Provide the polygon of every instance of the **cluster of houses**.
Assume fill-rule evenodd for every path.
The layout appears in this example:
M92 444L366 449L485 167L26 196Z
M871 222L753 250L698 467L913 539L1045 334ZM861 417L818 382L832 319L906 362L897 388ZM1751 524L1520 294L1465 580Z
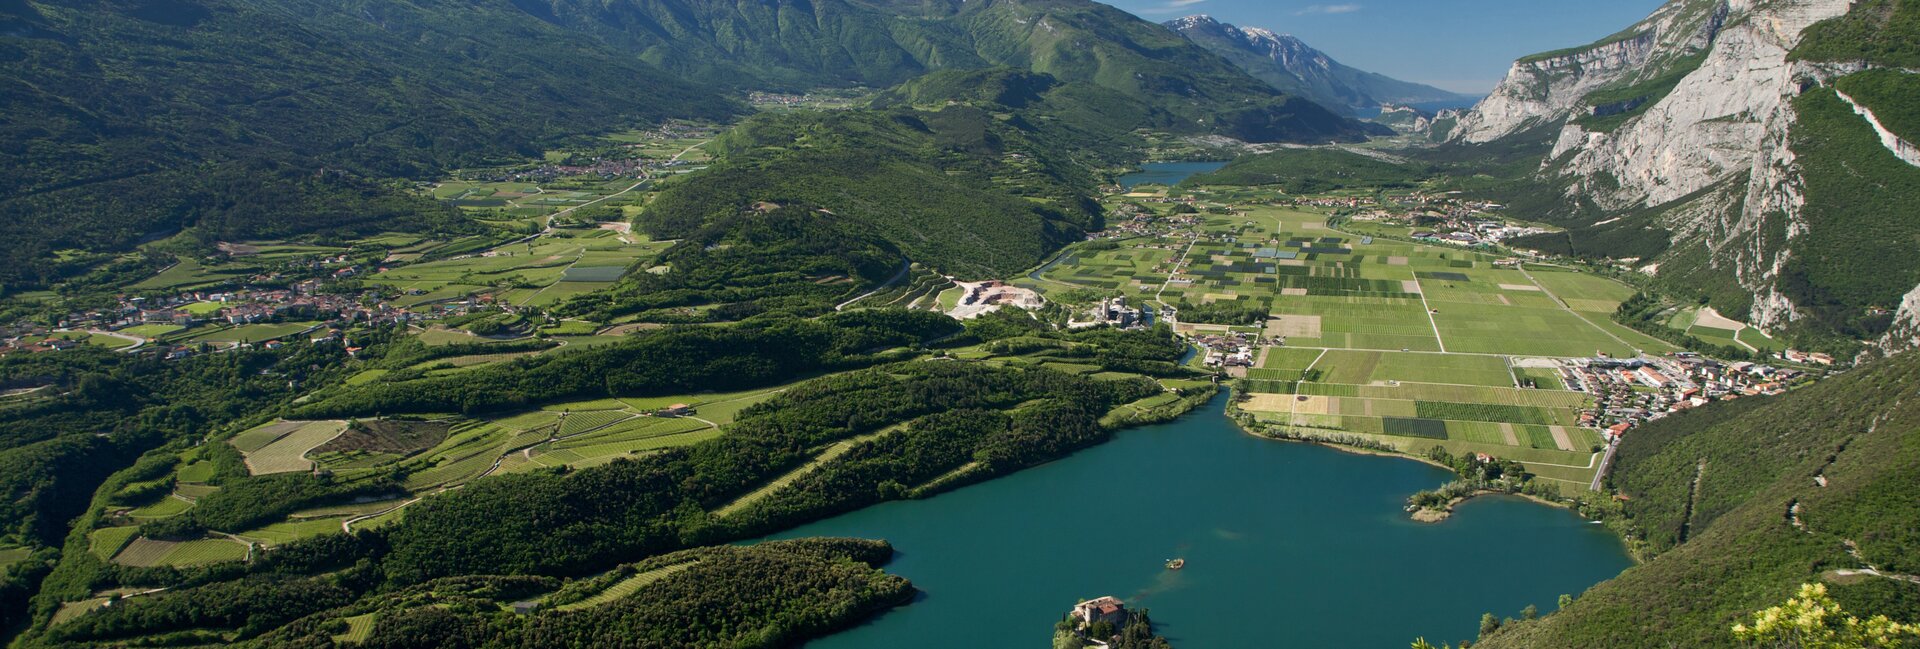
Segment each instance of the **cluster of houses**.
M66 329L100 329L112 331L148 324L168 324L188 327L206 323L241 325L289 318L374 323L404 322L414 314L381 301L363 300L361 296L320 292L325 283L316 279L295 283L290 288L240 289L219 292L191 291L167 297L151 298L139 296L122 297L116 307L69 314L59 325ZM218 305L211 309L189 309L198 304Z
M1413 238L1424 242L1468 246L1495 244L1510 238L1547 232L1543 229L1513 226L1497 220L1468 217L1449 220L1444 229L1439 227L1429 230L1417 230L1410 233Z
M1539 228L1513 226L1489 213L1504 209L1503 205L1480 201L1461 201L1450 196L1415 193L1407 196L1394 196L1385 201L1370 197L1348 197L1297 199L1294 204L1352 211L1348 216L1351 220L1393 223L1418 227L1410 234L1415 239L1429 243L1465 246L1489 245L1515 237L1547 232Z
M1104 231L1088 235L1088 239L1111 238L1129 238L1151 235L1165 235L1178 232L1184 232L1200 222L1200 218L1195 214L1176 214L1161 216L1151 210L1130 204L1123 204L1114 209Z
M1258 350L1267 343L1257 335L1235 332L1216 333L1212 332L1205 332L1194 335L1191 340L1204 351L1204 362L1208 367L1227 368L1230 372L1235 368L1250 368L1254 366L1258 355Z
M1748 362L1727 363L1689 352L1678 352L1670 355L1620 359L1602 357L1564 361L1559 369L1568 389L1584 391L1597 396L1596 406L1580 415L1580 425L1604 429L1610 437L1617 437L1636 425L1714 401L1780 393L1809 376L1801 370Z
M748 94L748 100L750 104L760 107L772 106L783 107L799 107L805 105L810 99L809 95L803 94L755 91Z
M15 352L32 353L70 349L81 344L62 335L115 335L134 343L152 336L121 332L131 328L152 325L191 326L235 326L286 320L324 321L310 332L314 342L337 342L344 338L340 328L352 324L385 325L460 314L482 306L475 300L429 307L424 315L369 296L324 292L325 281L311 278L285 288L244 288L222 291L188 291L169 296L122 296L114 306L68 313L53 327L22 324L0 330L6 337L0 344L0 354ZM200 343L181 344L142 344L132 350L178 359L213 350L216 346ZM258 343L269 350L283 344L276 340ZM234 344L223 348L249 347L253 344Z
M488 179L497 182L545 182L564 177L597 177L606 179L639 177L656 168L679 163L675 161L661 161L645 158L623 157L619 158L595 157L583 164L543 164L533 168L506 173Z
M35 325L23 325L6 328L0 331L0 355L15 353L39 353L70 350L85 344L82 340L63 336L49 328Z

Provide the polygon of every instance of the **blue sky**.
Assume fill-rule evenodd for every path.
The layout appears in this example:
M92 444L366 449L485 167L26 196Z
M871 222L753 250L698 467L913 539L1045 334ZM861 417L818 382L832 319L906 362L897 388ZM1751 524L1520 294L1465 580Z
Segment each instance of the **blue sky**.
M1262 27L1294 35L1346 65L1460 92L1486 93L1502 78L1513 60L1532 53L1585 44L1624 29L1653 11L1664 0L1101 0L1156 22L1201 12L1240 26Z

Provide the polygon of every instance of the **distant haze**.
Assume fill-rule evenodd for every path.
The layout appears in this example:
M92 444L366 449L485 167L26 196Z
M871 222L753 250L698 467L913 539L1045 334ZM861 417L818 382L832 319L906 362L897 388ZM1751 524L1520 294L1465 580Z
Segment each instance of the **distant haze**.
M1585 44L1630 26L1664 3L1658 0L1281 0L1103 0L1154 22L1201 13L1244 27L1260 27L1295 35L1346 65L1462 93L1484 94L1500 81L1513 60L1529 54Z

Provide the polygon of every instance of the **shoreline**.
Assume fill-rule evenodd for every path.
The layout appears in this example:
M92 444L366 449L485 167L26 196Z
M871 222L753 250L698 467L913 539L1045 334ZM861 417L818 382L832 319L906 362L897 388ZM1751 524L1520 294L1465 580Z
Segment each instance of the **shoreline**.
M1301 439L1278 437L1262 434L1249 429L1232 416L1235 409L1230 401L1227 413L1228 417L1243 434L1263 440L1315 445L1350 454L1405 459L1452 472L1453 468L1430 459L1398 451L1389 451L1353 446L1326 439ZM1451 516L1455 507L1477 497L1491 495L1502 495L1518 497L1537 504L1568 510L1574 509L1573 503L1549 500L1529 494L1482 489L1449 501L1443 509L1420 509L1408 512L1411 520L1429 524L1442 522Z

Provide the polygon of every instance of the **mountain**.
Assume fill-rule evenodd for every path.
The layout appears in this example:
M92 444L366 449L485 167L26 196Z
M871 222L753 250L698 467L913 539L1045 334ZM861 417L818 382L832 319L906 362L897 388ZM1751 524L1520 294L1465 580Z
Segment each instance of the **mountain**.
M1652 558L1587 591L1565 609L1540 619L1510 624L1472 644L1477 649L1533 647L1737 647L1729 627L1759 610L1785 602L1801 583L1825 583L1848 612L1864 617L1880 613L1898 620L1920 619L1920 581L1910 576L1920 571L1920 506L1913 497L1920 481L1920 401L1912 398L1920 377L1920 354L1904 353L1782 396L1716 403L1639 427L1624 436L1609 480L1623 497L1610 519L1626 531L1630 544Z
M427 176L439 170L509 156L539 155L540 143L563 136L676 117L722 118L742 111L735 102L566 30L530 19L506 0L421 0L406 3L300 0L116 0L101 2L9 0L0 8L0 149L0 170L9 180L0 190L0 257L13 262L0 269L0 281L10 286L50 281L69 271L67 250L116 250L151 236L197 226L213 239L279 236L335 228L393 228L416 216L450 210L392 192L380 179Z
M1667 289L1708 299L1719 311L1807 343L1882 338L1894 346L1907 343L1920 320L1920 257L1910 253L1920 228L1912 207L1920 177L1920 157L1912 147L1920 133L1912 118L1915 76L1912 72L1920 1L1782 0L1758 3L1717 0L1674 0L1629 29L1590 45L1522 58L1491 96L1458 118L1444 138L1455 146L1530 143L1541 151L1539 172L1509 188L1508 201L1570 230L1521 242L1548 251L1624 261L1651 275Z
M1386 132L1273 89L1174 33L1114 8L1085 0L772 0L420 0L407 3L226 0L7 0L0 3L1 151L0 170L11 180L0 192L0 257L34 262L0 267L0 286L43 286L93 270L135 244L187 229L202 242L401 227L414 230L461 227L452 211L388 186L390 178L421 178L473 163L536 156L556 138L677 117L728 120L742 109L706 84L729 89L893 85L932 71L1007 66L1103 87L1151 108L1132 126L1261 142L1355 141Z
M659 259L669 272L634 274L610 291L576 298L566 309L644 320L685 321L674 310L704 305L707 318L730 318L771 309L814 316L846 298L848 287L828 276L868 287L895 275L905 259L948 276L970 279L1005 277L1042 262L1051 253L1101 227L1101 206L1087 197L1097 190L1096 170L1128 165L1141 138L1131 131L1154 111L1116 92L1092 84L1064 83L1048 75L1010 68L937 71L880 94L869 106L836 111L768 113L749 119L716 140L717 160L705 171L667 181L635 223L656 240L681 240ZM771 203L807 216L775 222L741 215L768 210ZM797 253L795 244L816 244Z
M533 17L591 35L673 72L739 89L792 88L861 85L885 88L935 70L1010 67L1050 75L1064 82L1097 84L1177 117L1168 124L1151 126L1258 142L1318 142L1354 140L1382 132L1273 89L1210 52L1157 25L1110 6L1085 0L776 0L749 3L716 0L516 0Z
M1165 26L1185 36L1195 43L1225 58L1255 77L1287 93L1301 96L1325 106L1350 112L1372 110L1388 104L1409 104L1466 99L1464 95L1421 84L1403 81L1346 66L1295 37L1256 27L1240 27L1219 21L1207 15L1193 15L1166 22Z

